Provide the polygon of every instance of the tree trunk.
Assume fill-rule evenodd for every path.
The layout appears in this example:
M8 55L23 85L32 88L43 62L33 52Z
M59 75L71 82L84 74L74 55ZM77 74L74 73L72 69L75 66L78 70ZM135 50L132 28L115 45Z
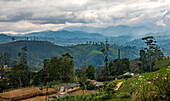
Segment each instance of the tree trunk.
M19 76L19 81L20 89L22 89L22 87L21 76Z

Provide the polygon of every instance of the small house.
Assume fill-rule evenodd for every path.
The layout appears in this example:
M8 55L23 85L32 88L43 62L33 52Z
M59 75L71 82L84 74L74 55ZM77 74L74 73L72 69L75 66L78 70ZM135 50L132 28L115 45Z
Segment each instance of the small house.
M127 72L122 75L130 75L134 76L134 73Z
M74 83L70 84L68 84L60 87L60 92L70 92L78 89L78 87L79 89L78 84Z
M105 85L101 82L99 82L95 80L91 80L91 82L97 86L101 87Z

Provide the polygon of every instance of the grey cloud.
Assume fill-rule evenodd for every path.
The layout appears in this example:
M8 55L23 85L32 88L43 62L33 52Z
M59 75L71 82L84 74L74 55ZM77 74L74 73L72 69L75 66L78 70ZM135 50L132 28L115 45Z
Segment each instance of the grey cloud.
M163 11L168 10L169 12L170 6L170 2L166 0L142 0L138 1L134 0L5 0L1 0L0 5L0 22L9 23L15 23L26 20L27 21L35 25L35 26L38 25L42 26L48 24L56 24L56 26L60 24L73 23L81 23L86 25L90 25L90 24L94 25L101 26L100 24L102 24L106 26L111 25L119 25L121 24L133 26L138 25L147 25L151 24L153 25L156 21L161 19L165 19L165 21L169 21L169 17L165 17L167 16L165 14L164 17L159 16L161 15ZM153 3L153 8L151 4L149 5L150 2ZM13 25L10 30L14 29ZM1 26L0 31L3 30ZM34 28L30 29L28 30L34 30ZM3 28L5 29L5 25ZM166 14L169 15L169 13Z
M18 2L23 0L0 0L0 2Z
M17 13L14 15L7 15L7 19L5 20L1 20L0 18L0 22L17 22L18 21L30 19L33 14L32 13L28 13L20 12L18 13Z

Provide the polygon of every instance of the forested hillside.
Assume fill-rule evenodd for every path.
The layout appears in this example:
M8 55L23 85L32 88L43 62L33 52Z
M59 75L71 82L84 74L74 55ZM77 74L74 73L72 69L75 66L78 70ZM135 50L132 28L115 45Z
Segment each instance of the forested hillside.
M25 46L29 47L28 48L28 63L30 67L35 69L39 69L43 67L43 63L44 59L47 59L53 57L51 56L55 56L59 57L63 54L67 52L69 52L74 58L75 68L81 68L82 65L87 64L87 65L91 64L97 67L104 64L104 57L101 51L101 45L99 44L84 44L66 47L58 46L49 42L45 41L15 41L17 42L13 42L4 44L0 44L0 55L7 51L9 53L10 53L13 59L12 61L15 61L18 57L17 55L21 48ZM110 61L111 60L117 58L117 52L119 48L121 51L121 58L126 58L133 59L138 57L139 53L139 49L135 48L137 47L123 46L112 46L114 45L110 46L108 53L108 57Z
M10 42L13 40L11 39L12 37L4 34L0 34L0 44Z

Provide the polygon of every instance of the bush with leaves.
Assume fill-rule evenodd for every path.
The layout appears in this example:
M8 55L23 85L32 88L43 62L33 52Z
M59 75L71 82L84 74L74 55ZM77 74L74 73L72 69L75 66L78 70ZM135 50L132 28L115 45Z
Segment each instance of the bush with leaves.
M115 88L117 84L116 82L111 82L107 84L105 88L106 93L109 95L116 93L115 92Z
M166 71L168 72L164 74L156 73L158 74L153 77L149 79L151 80L147 82L144 81L146 80L141 78L141 83L139 84L140 86L139 90L134 92L132 95L132 100L134 101L138 100L143 101L151 101L158 100L169 101L170 99L170 88L169 90L170 86L170 71Z
M130 78L133 76L131 75L121 75L117 76L117 79Z

